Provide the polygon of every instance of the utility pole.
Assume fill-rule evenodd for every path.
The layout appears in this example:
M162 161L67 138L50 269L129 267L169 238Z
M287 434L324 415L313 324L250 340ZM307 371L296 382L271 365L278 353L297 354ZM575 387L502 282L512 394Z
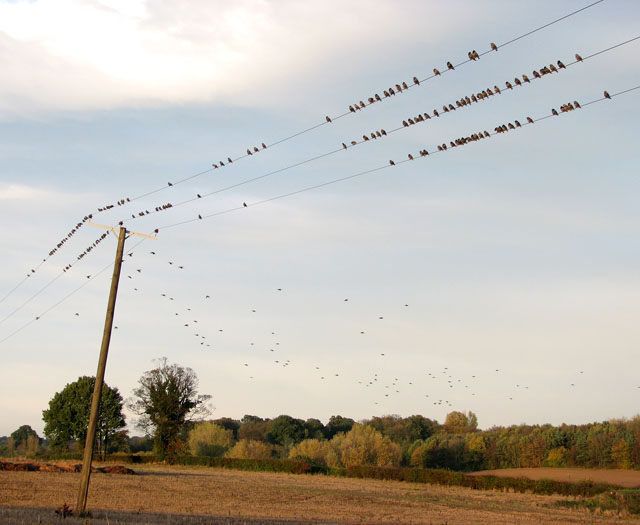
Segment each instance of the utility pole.
M155 239L155 236L132 232L127 232L126 228L119 227L118 242L107 309L102 341L94 387L88 429L84 449L80 484L75 512L78 517L85 513L95 438L97 425L108 352L112 329L117 292L124 250L124 244L127 237L127 233ZM118 228L100 225L89 222L88 224L108 229L114 233Z

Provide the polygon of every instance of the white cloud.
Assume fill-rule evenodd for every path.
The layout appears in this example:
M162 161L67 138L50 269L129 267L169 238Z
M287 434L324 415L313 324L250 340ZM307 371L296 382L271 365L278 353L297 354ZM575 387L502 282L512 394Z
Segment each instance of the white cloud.
M397 5L383 2L373 10L364 2L314 4L295 2L278 3L239 1L234 2L188 1L156 2L109 0L57 0L33 2L0 3L0 66L4 72L0 95L0 114L29 113L40 110L109 108L130 104L182 103L186 101L208 101L223 98L227 103L257 98L264 104L271 84L283 85L291 78L304 79L306 71L319 71L324 64L333 69L355 69L376 63L385 56L368 53L370 39L376 39L378 47L388 41L390 54L403 31L413 31L412 42L432 40L447 29L442 24L423 32L415 32L418 22L409 18L401 25L392 26L383 34L373 34L386 18L397 12ZM357 61L341 58L345 48L362 54ZM458 27L466 22L457 19ZM438 8L430 8L436 16Z

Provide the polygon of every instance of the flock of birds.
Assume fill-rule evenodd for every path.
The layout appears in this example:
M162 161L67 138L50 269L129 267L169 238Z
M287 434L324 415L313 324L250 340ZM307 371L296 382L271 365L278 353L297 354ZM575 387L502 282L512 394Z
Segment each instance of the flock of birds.
M474 373L463 372L455 373L451 365L439 368L435 364L422 372L412 366L410 378L390 369L388 359L393 359L394 349L374 353L372 349L364 367L369 371L359 375L342 369L334 363L322 362L319 356L311 356L299 344L292 350L292 345L278 328L260 329L257 333L250 328L253 322L262 313L254 306L248 305L244 310L246 328L238 334L237 324L233 332L223 325L213 326L209 304L225 299L210 292L203 292L190 304L186 305L177 294L165 290L158 293L168 322L154 321L155 325L182 327L188 335L182 351L199 349L235 355L239 374L251 381L257 378L268 381L276 378L264 362L269 361L275 368L290 369L294 375L310 374L322 383L330 382L327 388L336 388L336 381L341 382L341 387L359 389L361 399L383 409L396 397L402 403L402 394L414 399L419 396L429 406L451 408L462 403L475 403L479 388L486 387L488 380L495 388L498 375L502 375L502 400L514 401L519 391L522 397L529 391L529 386L518 383L507 387L508 374L500 368L479 367ZM389 321L388 315L377 315L375 319L361 320L366 326L353 327L354 337L364 337L364 346L374 347L379 333L373 324ZM132 283L130 289L136 292L144 291L140 283L145 271L140 262L131 270L125 269L124 274ZM171 271L184 271L185 266L174 261L159 259L156 251L147 253L155 259L154 264ZM410 308L408 303L402 303L391 317L402 320L402 311ZM274 287L272 292L282 297L288 296L281 287ZM351 297L338 299L342 304L351 304ZM126 263L130 263L137 252L130 252ZM244 343L238 342L238 337L246 339ZM365 339L370 332L373 339ZM358 342L350 342L354 346L359 347ZM575 379L569 386L576 387Z

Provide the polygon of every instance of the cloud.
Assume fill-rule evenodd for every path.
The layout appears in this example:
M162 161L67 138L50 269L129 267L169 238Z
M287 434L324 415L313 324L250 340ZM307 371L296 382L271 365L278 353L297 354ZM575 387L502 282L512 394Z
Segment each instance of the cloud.
M32 200L45 198L48 194L44 191L40 189L24 185L16 184L8 184L10 185L0 186L0 201L17 200Z
M59 0L31 2L0 3L0 63L4 80L0 89L0 115L32 113L44 110L82 110L123 106L212 101L241 104L256 98L266 105L269 92L281 94L281 86L293 78L305 83L305 73L313 71L315 75L325 66L334 70L353 70L375 64L385 57L385 52L370 53L373 38L377 47L393 54L399 51L403 31L412 31L411 46L435 39L447 29L441 24L426 31L415 31L422 23L407 17L401 25L390 25L384 34L373 34L385 19L397 18L397 6L393 3L380 3L374 11L363 1L346 3L328 2L313 4L296 2L175 0L171 2L157 2L110 0ZM408 1L405 7L413 9L418 5ZM436 17L439 8L430 7Z

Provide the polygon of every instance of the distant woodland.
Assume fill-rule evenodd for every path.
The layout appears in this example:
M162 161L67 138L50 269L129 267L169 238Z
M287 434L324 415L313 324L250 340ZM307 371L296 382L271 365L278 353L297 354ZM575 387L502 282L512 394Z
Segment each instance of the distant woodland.
M311 463L331 467L347 467L356 465L409 466L467 471L487 469L548 466L555 467L640 468L640 415L628 420L622 419L579 425L518 425L478 430L475 414L454 411L448 414L443 424L420 415L405 417L391 415L358 421L342 416L332 416L326 424L314 418L303 420L284 415L271 419L248 415L240 419L225 418L188 423L172 445L171 454L252 459L283 458L305 459ZM0 455L5 456L47 457L56 452L79 451L79 442L71 441L63 447L52 447L50 441L41 438L25 424L9 436L0 437ZM152 455L154 446L153 436L129 437L126 431L118 430L104 453L126 452Z

